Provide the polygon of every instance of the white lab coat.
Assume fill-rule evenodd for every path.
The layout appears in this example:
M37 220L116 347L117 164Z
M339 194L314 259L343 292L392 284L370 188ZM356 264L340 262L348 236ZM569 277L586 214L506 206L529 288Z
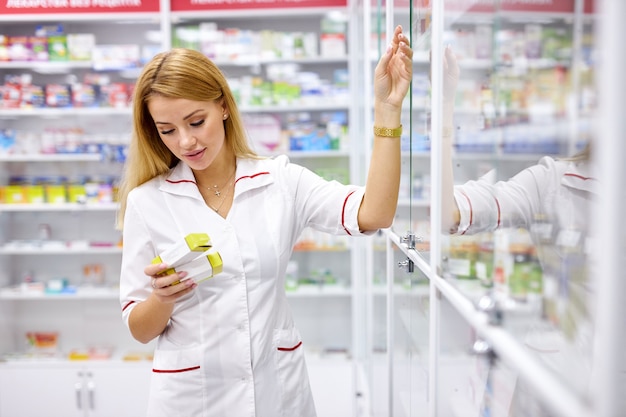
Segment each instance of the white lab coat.
M191 232L206 232L223 260L224 272L200 284L194 291L177 302L167 328L159 337L155 353L148 411L148 417L233 417L246 416L269 417L312 417L316 415L309 384L301 338L295 325L285 294L285 272L293 247L304 228L308 227L334 234L359 235L357 214L365 189L326 181L305 168L290 163L285 156L274 159L238 159L233 206L225 219L207 207L195 183L192 172L186 164L180 163L166 175L151 180L130 193L124 222L120 296L125 323L134 307L151 293L150 279L142 272L155 256Z

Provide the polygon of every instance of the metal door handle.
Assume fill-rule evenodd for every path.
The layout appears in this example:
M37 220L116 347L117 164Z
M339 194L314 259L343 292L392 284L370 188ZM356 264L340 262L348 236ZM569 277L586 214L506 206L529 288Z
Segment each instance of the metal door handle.
M87 389L89 402L89 406L91 410L95 410L95 382L92 381L94 380L90 380L87 384Z
M74 384L76 399L76 404L78 409L82 409L82 394L83 384L79 382Z

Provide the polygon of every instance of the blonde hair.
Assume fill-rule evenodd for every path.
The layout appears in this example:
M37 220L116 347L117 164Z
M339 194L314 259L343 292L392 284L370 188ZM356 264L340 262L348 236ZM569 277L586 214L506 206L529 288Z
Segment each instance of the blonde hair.
M575 162L583 161L587 161L591 159L592 147L591 142L588 142L584 148L575 154L569 157L562 158L562 160L570 161Z
M196 101L214 101L223 100L224 106L228 111L229 117L224 121L225 133L225 146L229 146L236 157L257 158L256 154L249 145L244 125L226 78L219 68L209 59L198 51L181 48L176 48L157 54L143 69L135 84L132 107L133 115L133 130L123 176L119 186L118 197L120 208L117 217L117 228L122 230L128 195L131 190L157 176L166 173L180 161L163 143L148 109L148 101L155 96L171 98L181 98Z

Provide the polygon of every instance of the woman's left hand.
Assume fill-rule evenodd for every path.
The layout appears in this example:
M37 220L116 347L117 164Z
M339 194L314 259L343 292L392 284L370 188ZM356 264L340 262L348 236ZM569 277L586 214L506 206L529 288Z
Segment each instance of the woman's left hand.
M409 88L413 73L412 63L413 53L408 40L402 32L402 26L398 25L394 31L393 37L385 54L381 57L375 70L374 79L374 93L377 104L383 104L391 106L394 108L400 108Z

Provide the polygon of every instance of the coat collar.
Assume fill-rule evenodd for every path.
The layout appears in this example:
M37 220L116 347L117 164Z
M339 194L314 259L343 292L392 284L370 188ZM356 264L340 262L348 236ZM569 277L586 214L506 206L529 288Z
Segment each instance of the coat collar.
M274 176L272 173L269 159L257 159L241 158L237 160L237 166L235 184L235 197L247 191L267 185L274 182ZM202 197L197 187L193 173L190 167L182 162L179 163L161 178L159 189L164 192L178 195L182 195L202 200Z

